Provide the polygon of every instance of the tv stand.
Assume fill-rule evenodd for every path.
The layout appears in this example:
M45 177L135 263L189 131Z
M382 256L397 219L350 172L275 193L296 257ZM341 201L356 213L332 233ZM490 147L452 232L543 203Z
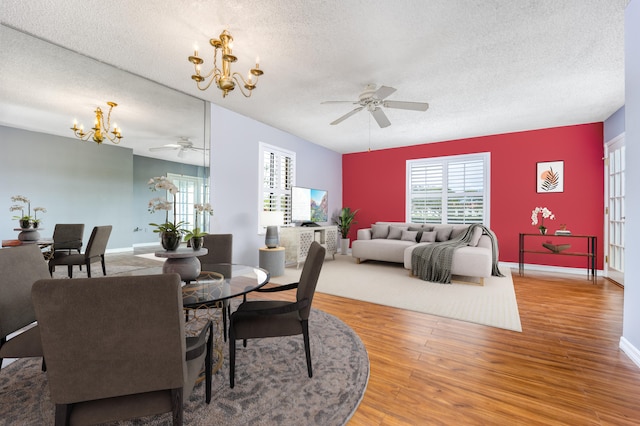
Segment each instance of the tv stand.
M285 261L287 265L296 264L297 267L306 260L311 243L316 241L326 248L327 254L331 254L334 259L337 251L337 245L338 235L337 226L322 226L315 224L315 226L282 227L280 230L280 244L285 247Z

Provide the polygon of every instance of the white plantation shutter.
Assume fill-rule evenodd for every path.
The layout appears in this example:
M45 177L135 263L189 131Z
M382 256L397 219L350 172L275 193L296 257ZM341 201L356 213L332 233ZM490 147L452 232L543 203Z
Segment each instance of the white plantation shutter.
M284 224L291 224L291 188L294 184L295 176L295 153L262 143L260 145L261 171L261 195L259 211L282 211L284 215Z
M417 223L439 223L462 224L481 223L488 226L489 218L488 176L489 172L489 153L443 157L407 161L407 221Z

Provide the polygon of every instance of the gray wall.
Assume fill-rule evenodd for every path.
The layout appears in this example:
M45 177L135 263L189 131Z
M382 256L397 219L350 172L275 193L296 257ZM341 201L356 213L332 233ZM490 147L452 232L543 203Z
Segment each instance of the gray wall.
M134 244L158 243L158 237L147 224L165 220L161 212L154 216L147 211L148 201L156 195L149 190L147 184L149 178L173 173L201 176L204 168L132 155L134 151L125 147L91 142L0 126L0 140L2 144L3 155L0 159L0 171L3 181L0 191L0 205L5 214L0 215L0 235L2 239L16 239L19 233L13 230L19 223L11 218L21 212L10 212L11 196L21 195L31 199L32 208L40 206L47 208L47 213L38 216L42 221L41 237L50 238L56 223L85 223L84 241L87 241L94 226L112 224L113 229L108 246L108 252L131 250ZM136 226L143 231L134 232Z
M625 133L626 155L626 186L627 190L625 195L626 211L625 234L625 274L623 336L621 345L628 343L633 347L636 363L640 364L640 263L636 260L640 259L640 202L640 191L634 189L640 179L640 168L634 166L636 162L640 163L640 102L640 44L640 0L631 0L625 11L625 117L626 126Z
M625 107L623 106L608 118L604 123L604 142L606 143L610 141L621 134L625 132Z
M328 190L330 215L342 208L342 158L340 154L215 105L211 105L211 182L214 213L211 223L213 233L233 233L234 239L233 260L238 263L258 264L258 248L264 246L264 235L258 235L259 189L259 141L296 152L297 185Z

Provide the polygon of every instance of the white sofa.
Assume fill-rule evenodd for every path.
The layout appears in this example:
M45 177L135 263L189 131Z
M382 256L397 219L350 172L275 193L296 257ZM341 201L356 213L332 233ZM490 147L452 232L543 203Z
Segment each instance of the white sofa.
M405 269L412 270L412 252L414 248L432 243L425 240L445 241L465 231L469 225L449 225L445 224L427 225L397 222L376 222L371 228L361 229L357 231L357 238L352 244L352 256L356 258L358 263L368 260L373 260L400 263L404 265ZM478 235L468 246L457 249L454 253L451 268L452 275L480 278L480 284L484 283L483 279L491 276L492 270L492 247L491 238L487 235ZM416 241L416 237L421 237L423 242ZM384 232L385 226L388 231Z

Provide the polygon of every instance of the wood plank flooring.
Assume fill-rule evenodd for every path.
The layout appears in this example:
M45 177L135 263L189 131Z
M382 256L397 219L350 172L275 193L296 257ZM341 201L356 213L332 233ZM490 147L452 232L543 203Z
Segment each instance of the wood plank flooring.
M594 284L581 275L557 275L527 271L525 277L519 277L516 269L512 271L523 331L516 332L317 293L312 306L340 318L358 333L368 350L371 370L369 383L362 402L350 421L348 426L431 425L640 425L640 369L618 347L622 332L623 288L601 277ZM253 292L250 298L275 298L277 293L262 295Z
M640 370L618 347L622 329L623 288L600 277L595 284L580 276L561 276L531 272L522 277L512 270L523 330L521 333L469 323L317 293L313 305L340 318L358 333L368 350L371 370L370 379L364 398L349 425L621 425L640 425Z

